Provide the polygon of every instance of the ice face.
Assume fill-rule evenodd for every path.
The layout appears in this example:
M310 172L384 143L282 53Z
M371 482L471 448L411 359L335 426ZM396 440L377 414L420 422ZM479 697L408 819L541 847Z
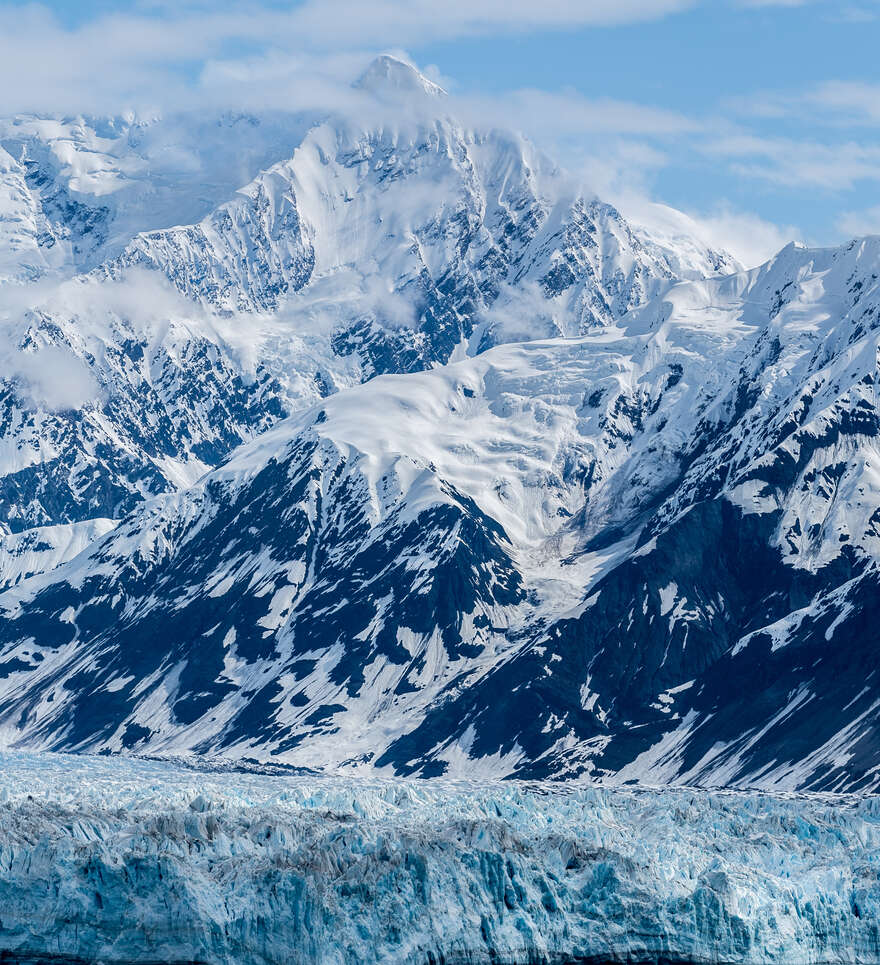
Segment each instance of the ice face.
M103 962L346 963L658 961L782 963L880 962L877 916L880 909L880 802L875 798L751 794L508 783L498 784L389 781L205 771L166 762L8 753L0 759L0 959Z

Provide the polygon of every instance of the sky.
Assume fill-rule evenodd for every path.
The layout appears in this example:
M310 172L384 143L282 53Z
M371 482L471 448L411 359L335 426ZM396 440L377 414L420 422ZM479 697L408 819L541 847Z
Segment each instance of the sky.
M880 0L387 0L310 0L243 4L216 0L58 0L41 5L0 2L0 112L91 113L226 106L252 109L331 104L374 54L389 51L405 57L446 88L468 116L522 130L596 192L634 215L656 200L686 211L702 225L706 235L751 264L763 260L789 240L826 245L880 230Z

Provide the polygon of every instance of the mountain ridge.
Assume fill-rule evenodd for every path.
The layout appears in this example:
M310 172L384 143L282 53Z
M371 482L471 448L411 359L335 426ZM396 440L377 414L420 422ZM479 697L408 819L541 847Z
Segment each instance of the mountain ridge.
M0 143L23 157L9 175L37 208L42 197L70 199L54 207L74 220L52 227L38 253L97 243L96 265L81 265L72 254L60 277L28 304L28 287L7 283L11 325L2 403L8 455L0 460L0 524L37 542L64 540L59 529L39 535L40 527L81 527L90 519L118 519L146 496L185 485L279 418L332 392L381 373L422 369L503 341L605 324L678 278L680 256L637 235L613 207L578 195L555 166L515 134L470 132L433 107L429 113L367 128L350 121L294 118L286 134L278 118L221 117L213 129L205 122L184 137L175 121L164 134L160 121L56 121L24 118L0 127ZM141 230L139 225L191 190L192 173L166 174L169 141L189 153L196 138L221 159L209 187L217 196L230 181L226 167L239 137L248 160L281 150L282 157L190 224ZM409 66L387 58L377 61L373 85L406 96L394 79L401 71L409 86L430 84ZM718 253L687 253L687 270L714 271L732 262ZM17 580L14 557L6 555L3 569ZM54 386L74 380L76 392L56 392ZM92 225L77 242L79 226Z
M240 755L310 767L377 768L391 773L643 780L799 789L853 790L876 787L877 702L869 674L879 494L872 482L878 424L872 413L877 364L880 242L868 240L837 249L787 248L764 267L722 279L682 283L608 327L574 338L505 345L427 372L383 376L329 397L259 436L191 489L149 503L72 563L2 594L5 680L0 707L12 743L61 749ZM155 654L149 642L160 628L177 643ZM90 694L114 694L95 716ZM767 685L757 700L745 682L763 679Z

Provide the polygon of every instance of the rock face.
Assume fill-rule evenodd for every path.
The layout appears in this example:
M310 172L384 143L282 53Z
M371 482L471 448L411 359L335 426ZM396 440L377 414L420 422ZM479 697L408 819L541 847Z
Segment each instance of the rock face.
M876 856L880 838L876 800L571 787L564 791L540 785L455 785L206 773L145 761L8 755L2 760L0 953L7 962L45 961L274 963L579 962L875 963L880 960Z
M877 787L878 701L875 673L878 491L875 487L878 241L826 252L790 247L762 268L721 279L684 282L618 321L577 337L504 345L431 371L381 377L336 393L264 433L190 488L150 500L73 561L0 595L0 715L9 743L58 749L212 752L317 767L367 767L413 775L567 777L838 790Z
M43 314L34 317L19 345L37 385L20 378L7 381L0 391L0 424L5 435L5 472L0 478L0 521L14 532L123 516L146 498L194 480L236 447L285 415L278 380L259 363L249 375L214 342L172 322L158 344L114 318L108 337L93 334L74 317L62 326ZM40 384L45 380L73 381L71 398L45 401L40 395L44 387L53 394L56 386ZM87 397L84 403L74 397L79 390Z

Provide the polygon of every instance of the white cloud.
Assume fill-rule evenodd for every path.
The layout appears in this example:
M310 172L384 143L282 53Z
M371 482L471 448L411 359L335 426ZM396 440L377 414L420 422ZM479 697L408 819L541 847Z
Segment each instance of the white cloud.
M383 43L414 44L422 41L479 34L539 29L622 24L655 19L695 6L696 0L547 0L537 3L532 0L446 0L442 4L432 0L410 0L406 3L393 0L309 0L293 15L298 31L312 42L335 46L353 41L358 44Z
M0 110L104 111L203 101L215 84L228 96L232 87L252 81L261 70L268 70L288 83L289 92L309 85L309 77L295 68L318 53L334 52L333 62L341 52L404 46L471 35L618 24L659 18L692 6L699 0L545 0L541 4L528 0L407 0L308 0L287 10L269 6L184 3L153 6L154 13L105 14L68 30L43 6L0 6ZM238 59L242 48L253 51L249 67ZM294 69L282 70L283 63L292 60Z
M750 268L764 263L790 242L802 240L801 232L793 226L780 226L764 219L755 213L736 210L724 203L707 213L689 212L691 218L696 222L700 235L714 247L721 248L733 254L745 267Z
M867 235L880 235L880 204L863 210L845 212L838 218L837 227L842 233L850 237L859 237Z
M841 22L859 24L870 23L880 19L880 12L877 8L880 4L876 4L875 0L875 8L869 8L865 6L851 6L845 7L837 12L836 19Z
M789 7L791 8L805 6L817 2L817 0L739 0L740 6L751 8L782 7Z
M514 341L555 337L561 334L572 334L565 331L563 319L556 319L552 306L537 283L527 282L514 286L502 285L498 298L484 314L482 320L498 341Z
M802 234L796 227L776 225L753 212L738 210L727 202L721 202L707 211L674 209L652 200L645 194L626 191L615 195L608 195L630 220L645 227L653 237L679 248L686 247L690 239L697 239L712 249L725 251L732 255L747 269L764 263L790 242L803 240Z
M10 375L16 381L19 391L32 405L52 411L75 410L98 397L100 390L85 362L75 356L65 347L47 344L32 352L17 351L10 347L3 355L3 366L7 379Z
M815 187L830 190L846 190L863 181L880 181L880 146L853 142L838 144L822 143L785 138L764 137L752 134L736 134L708 141L701 148L707 155L728 162L732 171L741 175L764 180L782 186Z
M728 101L728 107L741 114L764 119L791 118L804 122L834 127L880 126L880 85L862 82L830 80L808 90L794 94L766 92L747 97L733 98Z
M499 97L481 97L459 98L459 105L478 117L491 118L500 126L524 129L536 136L553 137L568 133L596 134L645 135L666 137L698 132L701 128L700 123L677 112L609 98L587 98L573 90L554 92L530 89L506 92Z
M173 322L184 327L195 321L200 331L213 325L215 321L197 305L180 294L163 275L140 268L128 270L124 281L114 282L84 275L60 281L41 280L29 285L6 284L0 287L0 376L16 384L18 392L33 405L52 411L78 409L88 404L102 401L105 394L88 365L80 356L94 334L106 335L112 326L122 323L134 334L153 340L160 340ZM71 319L82 342L76 353L62 340L55 340L31 329L40 314L52 317Z
M880 85L854 82L830 81L818 87L806 96L806 101L809 105L827 110L837 122L845 121L859 123L880 124Z

